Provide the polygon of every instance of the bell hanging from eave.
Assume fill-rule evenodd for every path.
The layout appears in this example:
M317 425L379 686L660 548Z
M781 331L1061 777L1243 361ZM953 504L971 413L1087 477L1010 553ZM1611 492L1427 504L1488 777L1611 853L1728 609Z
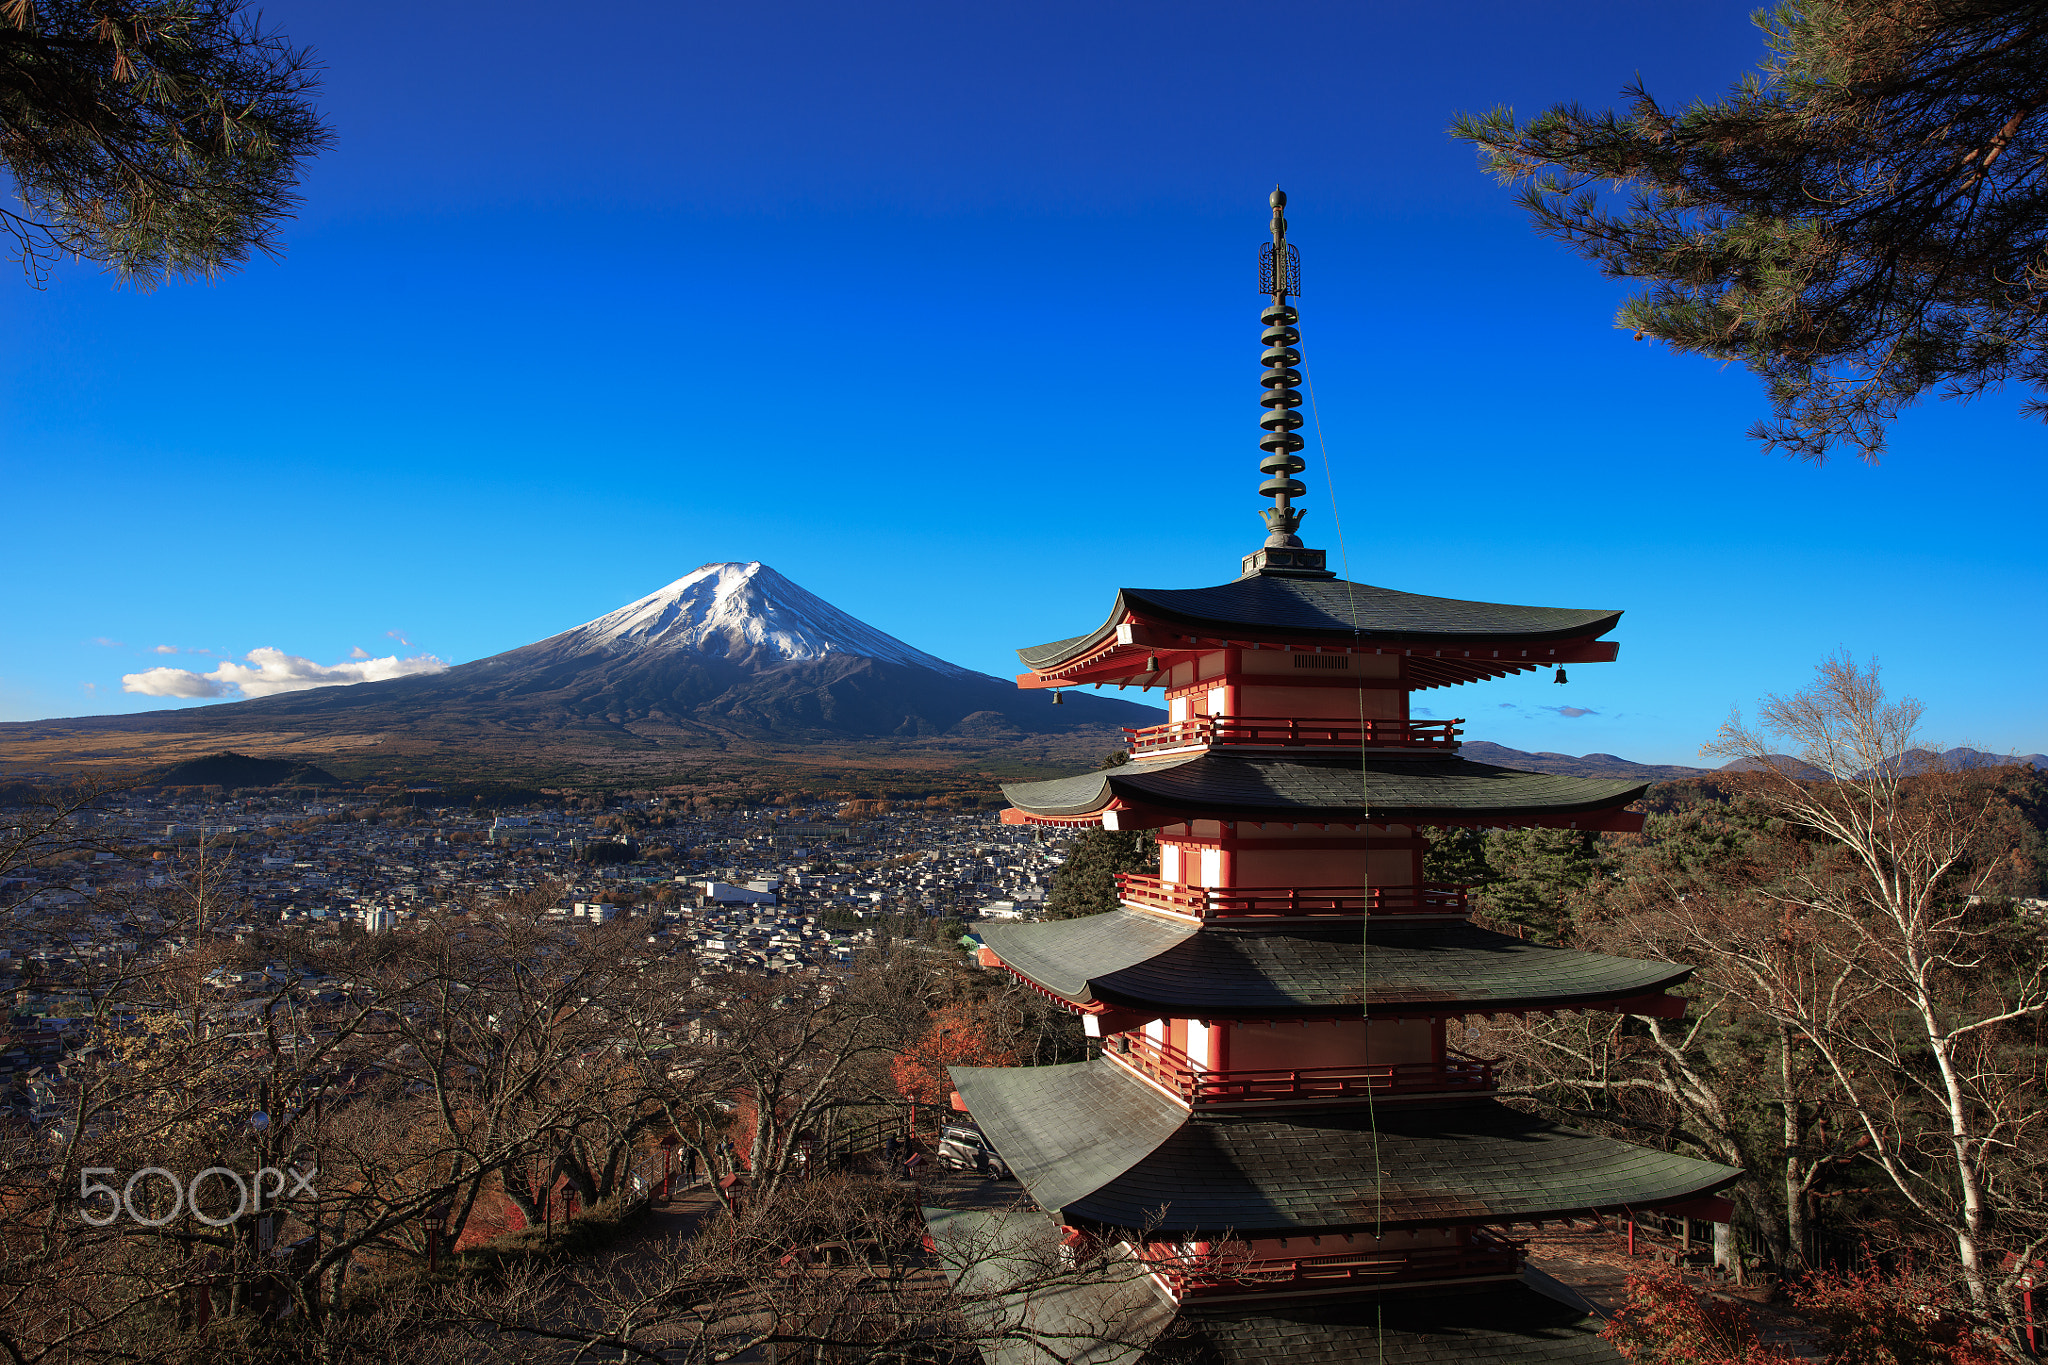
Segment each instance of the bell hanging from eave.
M1565 667L1559 666L1556 671L1554 682L1559 685L1564 685L1568 681Z

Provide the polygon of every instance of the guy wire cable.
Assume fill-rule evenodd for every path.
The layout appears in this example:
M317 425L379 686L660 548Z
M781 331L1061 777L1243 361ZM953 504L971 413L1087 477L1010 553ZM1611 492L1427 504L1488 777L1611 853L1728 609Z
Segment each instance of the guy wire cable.
M1342 569L1355 645L1361 637L1355 593L1356 584L1351 575L1326 440L1320 421L1311 371L1304 358L1302 369L1320 456L1325 472L1327 493ZM1370 948L1370 835L1365 835L1366 848L1361 851L1361 889L1365 893L1361 919L1361 1012L1366 1024L1368 1055L1370 1050L1369 985L1365 962ZM1366 1089L1369 1126L1373 1141L1375 1174L1375 1239L1383 1235L1384 1217L1383 1184L1375 1101L1370 1083ZM1364 703L1365 689L1357 689L1358 700L1360 763L1361 833L1370 828L1369 783L1365 764L1368 745L1368 729Z
M1325 472L1329 505L1338 546L1355 646L1360 638L1354 581L1351 575L1326 440L1320 422L1311 372L1304 359L1302 370L1316 435L1318 450ZM1370 1050L1369 983L1365 965L1370 943L1370 834L1361 855L1362 867L1361 889L1365 894L1361 925L1361 1009L1367 1032L1368 1059ZM1384 1228L1383 1170L1372 1086L1366 1088L1369 1130L1372 1136L1375 1184L1375 1242L1382 1240ZM1363 687L1358 689L1358 709L1360 725L1360 795L1364 819L1360 830L1370 829L1369 790L1365 765L1367 737ZM1375 1339L1380 1365L1385 1365L1384 1303L1375 1300Z

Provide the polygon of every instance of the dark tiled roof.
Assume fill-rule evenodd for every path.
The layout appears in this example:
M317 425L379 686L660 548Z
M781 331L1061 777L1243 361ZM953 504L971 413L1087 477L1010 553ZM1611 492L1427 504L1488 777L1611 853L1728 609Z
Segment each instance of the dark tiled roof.
M1217 1308L1184 1307L1173 1330L1144 1364L1284 1365L1615 1365L1620 1355L1599 1337L1600 1324L1580 1311L1519 1284L1387 1293L1337 1303Z
M1180 925L1149 914L1121 909L1080 919L987 926L982 940L1006 965L1058 995L1131 1007L1156 1007L1172 1017L1270 1017L1335 1011L1408 1012L1436 1005L1500 1008L1623 998L1668 988L1688 978L1693 968L1610 956L1516 939L1464 922L1409 922L1317 927L1256 928Z
M1612 610L1549 608L1423 596L1339 580L1311 580L1253 576L1205 589L1122 589L1105 625L1088 634L1017 651L1030 668L1059 664L1109 635L1130 613L1183 626L1194 632L1219 637L1323 637L1348 643L1507 640L1533 642L1595 637L1613 628L1622 613Z
M1268 1116L1189 1115L1108 1061L1039 1068L951 1068L952 1077L972 1115L1040 1206L1117 1227L1151 1227L1170 1234L1287 1234L1332 1229L1503 1223L1658 1204L1712 1191L1740 1175L1734 1168L1618 1142L1513 1111L1493 1100ZM1170 1115L1181 1121L1160 1138Z
M966 1298L965 1310L987 1336L977 1347L990 1365L1048 1365L1061 1358L1096 1365L1129 1365L1143 1349L1142 1365L1594 1365L1615 1365L1619 1358L1598 1336L1599 1325L1585 1310L1518 1283L1417 1287L1341 1299L1178 1307L1119 1255L1095 1262L1095 1273L1057 1274L1060 1227L1044 1214L1027 1210L929 1205L922 1209L943 1271Z
M963 1297L960 1308L983 1335L975 1346L985 1365L1129 1365L1174 1322L1177 1306L1129 1256L1113 1254L1076 1270L1063 1269L1058 1222L1037 1209L978 1205L927 1205L922 1209L940 1266Z
M1011 967L1052 992L1074 1000L1092 999L1090 978L1114 975L1158 957L1201 932L1194 922L1176 923L1157 916L1121 910L1073 919L1036 922L991 923L981 926L982 941Z
M1242 819L1292 821L1355 820L1368 810L1372 819L1473 818L1582 813L1621 807L1644 792L1647 783L1517 771L1453 757L1363 758L1356 754L1319 756L1246 755L1213 750L1192 755L1140 761L1065 778L1003 785L1011 804L1036 815L1071 816L1099 811L1113 796L1132 804Z
M1029 1122L1004 1122L1000 1139L983 1123L999 1153L1042 1208L1053 1211L1096 1190L1133 1167L1174 1134L1186 1118L1186 1110L1107 1063L1101 1061L1063 1066L1002 1068L948 1068L969 1113L980 1122L983 1109L999 1115L1029 1114Z

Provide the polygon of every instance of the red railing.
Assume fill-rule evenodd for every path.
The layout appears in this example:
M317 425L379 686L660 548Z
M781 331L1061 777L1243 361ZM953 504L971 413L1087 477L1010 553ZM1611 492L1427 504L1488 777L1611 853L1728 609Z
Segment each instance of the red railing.
M1341 1288L1488 1277L1508 1278L1520 1274L1525 1246L1482 1230L1474 1230L1470 1245L1418 1248L1399 1251L1378 1249L1306 1257L1254 1259L1232 1254L1228 1246L1211 1255L1191 1257L1172 1244L1148 1244L1137 1248L1142 1260L1166 1281L1177 1299L1235 1293L1298 1293Z
M1133 755L1199 746L1236 745L1279 747L1380 748L1388 747L1457 748L1463 719L1433 721L1377 719L1343 720L1240 716L1210 717L1205 715L1145 728L1123 728Z
M1235 917L1285 917L1315 915L1467 914L1468 907L1467 887L1444 884L1373 887L1247 887L1207 888L1170 882L1148 874L1122 873L1117 876L1120 897L1135 904L1204 919Z
M1444 1061L1368 1064L1326 1068L1213 1070L1199 1066L1181 1050L1139 1032L1116 1035L1105 1041L1105 1054L1179 1094L1190 1106L1395 1097L1448 1091L1489 1092L1495 1089L1497 1059L1480 1059L1448 1048Z

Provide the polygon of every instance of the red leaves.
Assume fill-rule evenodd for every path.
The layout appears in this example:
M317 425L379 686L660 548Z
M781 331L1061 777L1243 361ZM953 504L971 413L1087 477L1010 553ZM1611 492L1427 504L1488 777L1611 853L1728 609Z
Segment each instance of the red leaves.
M1820 1272L1792 1286L1792 1298L1798 1311L1826 1330L1830 1338L1827 1365L1993 1365L2009 1358L1979 1334L1968 1317L1957 1306L1949 1288L1936 1279L1910 1270L1887 1278L1868 1270Z
M1794 1365L1795 1358L1761 1344L1746 1315L1741 1310L1698 1293L1679 1275L1661 1271L1629 1277L1627 1302L1610 1319L1602 1333L1627 1361L1653 1365Z
M930 1027L919 1041L891 1061L891 1076L900 1094L916 1102L944 1106L955 1088L945 1069L949 1066L1015 1066L1016 1056L993 1041L994 1028L971 1004L955 1003L936 1010Z
M1818 1272L1790 1287L1795 1308L1825 1334L1825 1365L1994 1365L2008 1358L1980 1331L1937 1280L1911 1271L1889 1277L1867 1270ZM1742 1309L1704 1295L1675 1273L1660 1271L1630 1277L1627 1303L1612 1316L1602 1334L1626 1360L1647 1365L1792 1365L1800 1359L1761 1342Z

